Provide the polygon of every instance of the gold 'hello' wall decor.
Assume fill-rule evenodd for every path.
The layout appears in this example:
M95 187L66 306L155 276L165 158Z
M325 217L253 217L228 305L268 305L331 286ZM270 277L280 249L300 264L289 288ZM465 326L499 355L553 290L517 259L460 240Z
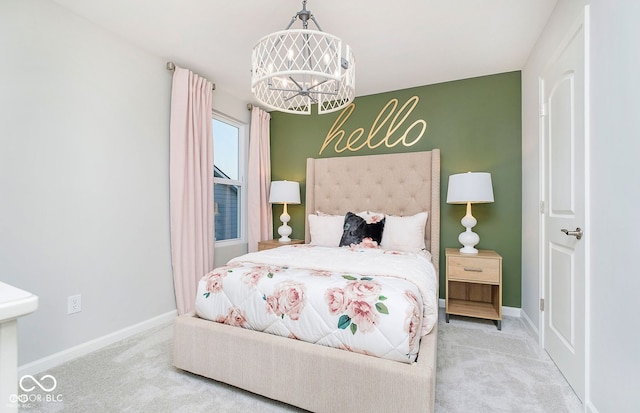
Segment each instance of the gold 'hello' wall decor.
M427 127L427 122L423 119L419 119L408 125L404 124L419 102L419 96L412 96L398 109L399 102L397 98L390 99L379 112L369 129L367 136L363 139L366 131L364 127L357 128L348 135L342 128L355 109L355 102L343 109L330 128L320 149L319 156L329 146L333 143L336 154L346 151L356 152L365 147L372 149L385 145L389 149L400 144L407 148L415 145L425 134Z

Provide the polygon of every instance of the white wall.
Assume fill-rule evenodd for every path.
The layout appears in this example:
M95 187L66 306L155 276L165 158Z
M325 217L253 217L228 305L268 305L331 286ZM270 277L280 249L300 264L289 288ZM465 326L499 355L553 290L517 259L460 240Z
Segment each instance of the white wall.
M592 271L591 319L590 400L593 411L623 413L640 411L640 324L637 319L640 312L640 273L638 269L637 234L638 226L634 218L638 216L640 203L640 130L640 49L637 42L640 37L640 3L636 0L591 0L591 78L591 123L592 183L591 188L592 218L591 237L593 256L591 261Z
M168 167L171 73L164 67L169 58L150 55L85 20L46 0L1 0L0 8L0 280L39 295L40 302L38 311L19 320L19 364L24 365L175 310L170 253ZM214 107L245 122L249 119L245 104L222 92L215 91ZM67 316L67 296L82 293L82 312Z
M19 364L27 363L176 309L172 281L168 219L168 122L171 78L165 68L165 61L142 52L46 0L3 0L0 4L0 53L2 57L0 115L0 276L3 281L36 294L40 299L38 312L19 320ZM67 295L82 294L82 312L67 316Z
M637 391L640 385L640 334L636 320L639 310L640 275L636 269L637 261L633 249L635 224L628 219L637 215L640 198L640 173L637 166L640 155L640 137L637 132L640 109L640 52L636 39L640 38L640 3L635 0L560 0L522 73L523 105L523 267L522 293L523 312L536 329L541 325L538 305L540 284L538 219L540 160L539 148L538 77L568 29L583 11L584 5L590 3L591 26L589 33L591 40L589 69L591 73L590 146L591 181L590 185L591 221L585 230L590 238L592 254L589 264L591 269L591 294L587 299L589 321L587 343L588 352L587 369L588 379L585 406L587 412L637 412L639 404Z

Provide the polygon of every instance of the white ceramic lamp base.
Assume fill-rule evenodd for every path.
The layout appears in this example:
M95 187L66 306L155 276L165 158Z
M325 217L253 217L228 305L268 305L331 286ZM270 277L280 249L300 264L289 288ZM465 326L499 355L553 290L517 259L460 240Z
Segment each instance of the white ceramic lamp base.
M287 224L290 220L290 216L287 211L287 205L285 202L283 212L280 218L282 225L278 229L278 234L280 235L279 242L289 242L292 240L288 237L292 232L292 228Z
M459 242L463 245L463 248L460 248L460 252L466 254L477 254L478 250L474 247L479 243L479 235L472 231L472 228L477 224L477 220L472 216L471 211L471 203L468 201L466 215L462 218L461 223L467 230L463 232L458 237Z

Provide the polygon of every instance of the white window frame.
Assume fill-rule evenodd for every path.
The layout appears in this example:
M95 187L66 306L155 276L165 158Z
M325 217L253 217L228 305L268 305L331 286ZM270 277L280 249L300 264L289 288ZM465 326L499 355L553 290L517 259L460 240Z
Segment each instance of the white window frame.
M249 140L248 133L249 129L246 124L213 110L212 113L212 123L214 119L228 124L238 128L238 136L239 140L238 149L238 180L227 179L214 177L214 184L237 185L240 189L240 223L239 238L215 241L215 246L220 247L244 244L247 244L247 196L246 179L248 160L248 147ZM213 149L215 155L215 136L214 139Z

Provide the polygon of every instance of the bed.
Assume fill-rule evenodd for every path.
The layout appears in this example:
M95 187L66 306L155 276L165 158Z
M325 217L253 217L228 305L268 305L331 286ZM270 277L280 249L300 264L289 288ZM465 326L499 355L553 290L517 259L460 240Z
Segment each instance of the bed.
M177 317L174 328L173 364L178 368L222 382L314 412L433 412L434 407L437 335L437 322L430 333L420 339L417 360L411 363L398 362L235 327L202 319L192 314ZM429 214L424 234L426 249L433 252L432 261L437 277L439 252L440 152L435 149L427 152L314 159L307 159L306 197L305 208L307 215L321 212L338 215L351 211L378 211L401 216L410 216L425 211ZM305 241L311 241L310 226L306 225Z

